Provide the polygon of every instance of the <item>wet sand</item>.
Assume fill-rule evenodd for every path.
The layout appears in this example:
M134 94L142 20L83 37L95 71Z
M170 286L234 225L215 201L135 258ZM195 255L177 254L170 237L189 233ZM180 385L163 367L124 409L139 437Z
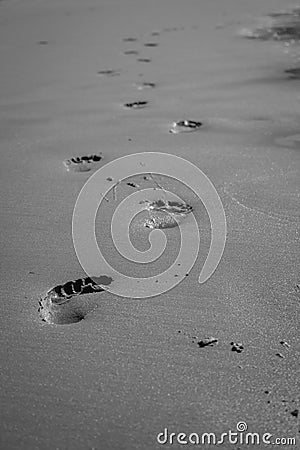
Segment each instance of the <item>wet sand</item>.
M1 309L2 351L1 448L9 450L160 449L155 437L166 428L173 433L235 432L238 421L246 421L250 432L271 433L276 437L296 437L300 429L296 412L299 407L297 376L299 356L299 152L300 82L284 71L296 65L297 48L287 49L282 42L245 39L238 32L256 17L288 7L284 0L246 1L235 0L95 1L24 1L3 1L0 5L0 111L2 246ZM129 153L160 151L180 156L196 164L213 181L225 208L228 230L225 252L217 271L203 286L196 282L210 243L209 220L202 205L192 206L201 231L201 253L192 271L175 289L155 298L138 300L121 298L104 291L77 297L86 309L83 321L69 325L50 325L41 321L37 302L51 287L85 277L72 245L71 222L75 201L90 172L66 172L62 162L74 157L102 153L104 164ZM109 229L104 229L110 218L108 211L101 219L97 237L114 265L125 268L108 243ZM203 122L197 132L169 134L173 121L188 120ZM176 250L177 234L168 230L171 243L170 255ZM143 277L143 268L128 264L128 272ZM148 102L144 108L124 108L125 103ZM209 337L217 338L217 344L202 346L198 343ZM186 203L194 200L184 191ZM164 448L182 448L177 443ZM169 262L167 254L160 266ZM225 449L240 447L223 444ZM143 83L152 85L139 90Z

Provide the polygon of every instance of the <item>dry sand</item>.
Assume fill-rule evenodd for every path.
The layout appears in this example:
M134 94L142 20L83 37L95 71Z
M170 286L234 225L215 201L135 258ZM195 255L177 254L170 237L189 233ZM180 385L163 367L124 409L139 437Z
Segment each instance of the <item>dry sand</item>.
M1 387L1 449L10 450L159 449L156 437L166 426L170 432L222 433L236 428L237 421L246 421L251 432L271 433L276 437L295 437L300 428L296 416L299 366L299 257L299 140L283 139L299 133L300 102L299 79L290 79L283 71L295 64L294 53L286 53L282 42L264 42L242 39L236 32L254 17L288 7L285 0L85 0L20 0L0 2L0 93L2 250L1 305L2 354ZM200 223L202 252L191 274L173 290L153 299L135 300L120 298L106 292L85 296L93 307L82 322L64 326L43 324L36 310L39 297L54 285L85 276L73 249L71 233L72 212L78 193L91 173L67 173L61 161L72 156L93 154L102 151L105 163L134 152L161 151L185 157L202 169L216 186L224 205L228 223L228 235L224 256L215 274L201 287L196 281L210 242L209 221L199 206L195 214ZM205 125L198 132L173 135L167 132L172 121L185 119L200 120ZM149 100L148 107L137 111L125 110L122 103ZM211 336L218 338L218 345L200 348L196 341ZM157 88L139 91L134 83L157 82ZM231 351L231 342L242 343L244 350L240 353ZM116 70L115 76L104 76L96 72ZM223 449L247 448L226 443ZM143 45L150 42L159 43L155 48ZM178 443L164 448L182 448ZM288 341L289 349L279 341Z

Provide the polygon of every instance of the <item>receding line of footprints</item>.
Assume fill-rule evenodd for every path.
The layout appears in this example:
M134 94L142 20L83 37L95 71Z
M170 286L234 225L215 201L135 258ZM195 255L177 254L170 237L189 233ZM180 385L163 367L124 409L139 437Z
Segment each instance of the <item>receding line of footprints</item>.
M104 275L98 278L92 277L81 278L74 281L69 281L64 284L55 286L46 293L39 301L39 306L38 311L43 321L52 324L70 324L78 322L84 319L86 314L84 308L76 307L71 300L82 295L103 292L113 280L109 277ZM160 200L155 202L148 202L146 208L150 212L150 217L146 220L144 225L149 228L163 228L176 226L177 222L175 218L182 217L192 211L192 207L186 204L179 204L176 202L171 202ZM97 168L103 159L102 152L93 154L72 157L63 161L63 165L68 172L86 172ZM169 132L174 134L198 130L203 123L191 120L181 120L172 124ZM145 100L126 102L123 106L127 109L141 109L148 106L149 102ZM111 69L99 70L97 74L104 77L115 77L121 75L121 70ZM134 84L138 90L153 89L157 87L156 83L143 81ZM159 213L166 210L169 212L168 219L174 214L174 220L167 222L156 217L152 214ZM137 55L140 53L135 49L129 49L122 52L126 55ZM143 47L154 48L160 44L154 42L145 42ZM151 59L147 57L138 57L137 62L150 63ZM127 37L122 41L132 43L137 42L138 39L134 37ZM204 342L203 346L216 344L217 340L212 339ZM151 173L149 176L145 176L143 180L152 181L157 185ZM139 189L139 185L133 182L126 182L127 185ZM160 31L153 31L150 36L160 36ZM116 187L119 183L118 181L112 190L116 199ZM171 28L163 31L174 31L175 29ZM159 189L164 189L160 185ZM107 181L113 181L111 178Z
M78 322L84 318L83 312L69 307L70 301L73 297L88 293L100 292L105 290L102 286L110 284L113 280L109 277L103 276L97 279L89 277L67 282L63 285L59 285L51 289L39 302L39 312L43 321L53 324L65 324ZM102 153L72 157L63 161L64 166L68 172L86 172L98 167L103 158ZM169 129L169 133L176 134L198 131L203 125L201 121L187 120L174 121ZM150 216L150 218L145 222L145 226L151 228L163 228L177 225L177 222L165 223L154 216ZM146 108L150 102L143 100L140 101L126 102L123 106L127 109L131 110ZM212 347L218 344L218 338L210 337L197 341L199 348ZM121 70L111 69L97 71L99 76L110 77L121 76ZM134 84L138 90L153 89L157 87L156 83L152 82L139 82ZM150 203L147 209L157 211L161 208L170 208L174 207L170 203L162 200L163 204ZM231 350L240 354L244 349L241 343L231 342ZM288 69L286 72L293 77L299 77L299 68L294 69ZM184 214L188 214L192 209L190 206L186 205L175 205L175 209L179 207L185 209ZM134 49L124 50L124 55L139 55L138 51ZM126 37L122 41L133 43L139 40L135 37ZM143 45L150 48L160 45L154 42L147 42ZM175 31L183 28L164 28L162 32ZM138 62L150 62L151 58L138 58ZM131 182L126 182L127 185L136 188L140 187L135 183ZM116 200L116 186L120 183L117 181L113 188L114 199ZM151 174L143 179L148 181L152 180L157 184ZM160 36L160 31L153 31L150 36ZM292 136L292 137L297 145L300 135ZM284 358L284 356L280 351L275 354L279 358ZM288 344L284 341L280 341L283 347L288 348ZM300 290L299 285L296 285L295 289L298 294ZM39 41L39 44L47 44L49 41ZM179 215L175 210L174 216L183 215L182 210ZM178 332L187 335L187 333L180 331ZM107 181L113 181L109 177ZM160 185L159 189L163 189Z

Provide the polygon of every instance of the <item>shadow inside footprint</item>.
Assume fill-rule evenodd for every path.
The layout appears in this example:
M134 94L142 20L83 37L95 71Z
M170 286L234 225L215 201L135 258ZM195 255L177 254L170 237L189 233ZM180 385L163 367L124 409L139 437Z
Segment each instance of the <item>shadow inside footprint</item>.
M49 324L69 324L76 323L84 319L87 313L91 311L95 306L95 300L91 296L83 302L80 297L80 295L97 293L105 291L104 286L110 285L112 281L112 278L104 275L99 277L90 278L90 277L83 278L68 282L63 285L58 285L51 289L39 302L39 306L38 311L41 317L41 319Z

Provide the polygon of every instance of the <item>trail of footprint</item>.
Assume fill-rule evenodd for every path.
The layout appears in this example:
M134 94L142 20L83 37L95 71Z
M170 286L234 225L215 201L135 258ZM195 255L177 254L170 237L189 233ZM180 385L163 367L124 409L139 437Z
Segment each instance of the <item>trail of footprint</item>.
M150 217L145 220L144 226L151 229L156 229L173 228L178 226L181 221L185 219L193 210L191 206L185 203L179 203L176 201L170 201L162 199L158 199L160 200L150 201L147 200L139 203L145 203L150 216Z
M50 324L67 324L76 323L84 319L85 315L95 306L88 304L88 305L76 303L73 299L82 295L87 294L101 292L105 290L103 286L108 286L113 281L111 277L105 276L92 278L89 277L83 278L68 282L63 285L59 285L48 291L44 297L39 300L39 306L38 311L42 320Z

